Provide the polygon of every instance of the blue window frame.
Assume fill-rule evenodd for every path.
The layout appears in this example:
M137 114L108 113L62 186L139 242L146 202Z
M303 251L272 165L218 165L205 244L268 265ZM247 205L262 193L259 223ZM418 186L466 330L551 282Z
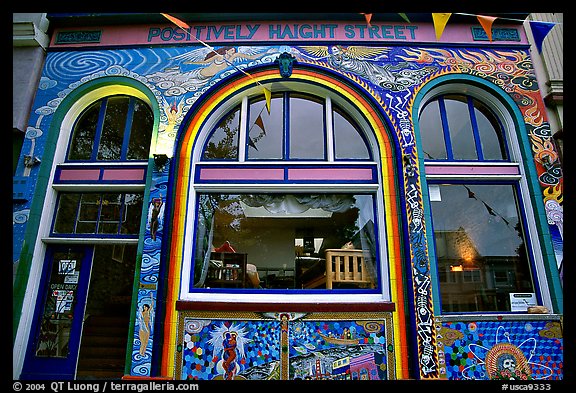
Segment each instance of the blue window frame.
M272 95L270 102L270 111L267 110L265 97L261 95L250 100L244 109L241 103L221 117L207 139L202 155L202 161L220 160L231 161L262 161L266 160L317 161L372 160L371 151L360 127L345 111L327 99L309 94L290 92L280 92ZM241 128L241 117L245 108L247 117L245 130ZM245 141L244 145L240 146L241 141ZM330 114L330 122L326 114Z
M52 234L65 235L81 235L116 236L123 235L135 237L139 232L140 219L143 206L143 195L139 193L60 193L58 200Z
M153 113L146 103L135 97L120 95L105 97L93 103L85 109L75 122L67 157L67 161L107 161L148 160L151 136L154 122Z
M426 104L420 115L420 125L423 147L426 160L469 161L509 161L509 155L501 124L498 118L488 107L478 100L470 96L458 94L446 94L437 97Z

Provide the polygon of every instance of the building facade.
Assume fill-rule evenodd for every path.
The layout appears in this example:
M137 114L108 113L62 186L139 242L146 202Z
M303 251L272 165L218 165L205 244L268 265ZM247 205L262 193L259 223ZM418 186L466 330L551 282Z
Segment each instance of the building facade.
M13 361L14 379L161 378L180 380L411 379L563 379L563 299L561 282L563 181L561 164L533 60L534 49L522 22L529 14L502 14L488 31L474 15L450 15L441 29L431 14L79 14L49 14L51 36L14 177L13 223L14 275Z

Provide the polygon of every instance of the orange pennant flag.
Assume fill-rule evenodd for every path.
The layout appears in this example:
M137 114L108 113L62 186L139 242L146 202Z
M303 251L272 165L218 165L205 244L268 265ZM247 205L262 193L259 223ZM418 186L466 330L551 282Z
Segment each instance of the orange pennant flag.
M362 13L365 17L367 25L370 26L371 26L370 22L371 20L372 14L370 13Z
M259 126L262 130L265 135L266 133L262 117L259 115L255 121L255 124Z
M270 114L271 100L271 91L267 90L269 89L263 88L266 101L266 106L268 113L269 114Z
M161 15L162 15L175 24L181 28L185 30L190 28L190 26L184 22L177 18L169 15L165 13L161 13Z
M490 42L492 41L492 25L496 17L477 15L477 18L486 33L488 37Z
M437 40L440 40L440 38L451 15L451 13L432 13L433 21Z

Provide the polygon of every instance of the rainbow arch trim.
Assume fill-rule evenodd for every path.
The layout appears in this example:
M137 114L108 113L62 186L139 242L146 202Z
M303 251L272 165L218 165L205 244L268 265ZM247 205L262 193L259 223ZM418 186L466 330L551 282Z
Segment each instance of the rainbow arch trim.
M164 340L160 369L161 375L174 375L173 355L176 351L178 316L176 305L180 286L185 224L188 201L188 190L191 182L192 154L196 139L205 121L217 107L231 95L257 84L264 84L278 80L278 71L274 69L263 69L227 82L215 93L209 95L197 105L189 117L175 150L172 192L173 202L172 219L170 223L172 236L168 245L168 267L166 307L164 330ZM378 143L382 173L382 190L386 215L386 237L390 277L391 300L398 305L392 315L393 322L396 378L402 379L408 376L407 340L404 306L406 301L403 293L401 240L400 225L401 215L398 204L399 191L395 181L398 175L395 168L394 143L382 118L383 112L378 108L357 88L353 87L330 75L317 71L294 67L291 79L315 83L338 92L355 105L363 113L374 132Z

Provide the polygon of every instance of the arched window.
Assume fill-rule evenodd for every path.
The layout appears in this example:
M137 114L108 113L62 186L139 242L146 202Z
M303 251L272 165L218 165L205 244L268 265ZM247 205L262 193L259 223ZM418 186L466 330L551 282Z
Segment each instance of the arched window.
M371 155L364 136L356 122L341 108L330 100L316 96L291 92L285 92L272 95L269 113L263 95L254 97L247 106L249 128L242 131L244 138L240 138L240 123L241 105L236 106L218 122L206 144L202 157L203 160L330 160L371 160ZM247 141L239 148L240 139Z
M471 96L460 94L443 94L427 102L420 113L420 125L423 148L426 160L476 160L480 161L489 160L508 160L508 155L500 121L490 109L480 101Z
M196 294L205 290L224 293L239 290L255 293L291 292L312 293L335 291L342 293L380 294L388 284L382 284L380 254L386 247L379 226L384 215L378 194L379 164L373 160L377 144L360 112L343 99L319 92L307 92L300 89L273 93L269 109L263 94L245 95L240 103L223 105L220 113L207 120L205 135L195 168L195 233L193 239L190 290Z
M66 161L110 161L147 160L149 151L153 125L153 114L148 105L136 97L117 95L103 98L93 103L84 110L75 123Z
M478 88L453 84L444 85L436 91L428 93L423 99L418 122L419 134L425 159L426 179L428 185L435 249L431 252L437 263L442 313L471 312L510 312L519 311L517 299L536 302L535 272L531 269L535 252L529 243L526 204L528 197L523 195L525 189L522 178L521 156L516 148L511 155L507 146L518 146L511 116L497 98ZM463 90L470 91L469 96L457 92Z

